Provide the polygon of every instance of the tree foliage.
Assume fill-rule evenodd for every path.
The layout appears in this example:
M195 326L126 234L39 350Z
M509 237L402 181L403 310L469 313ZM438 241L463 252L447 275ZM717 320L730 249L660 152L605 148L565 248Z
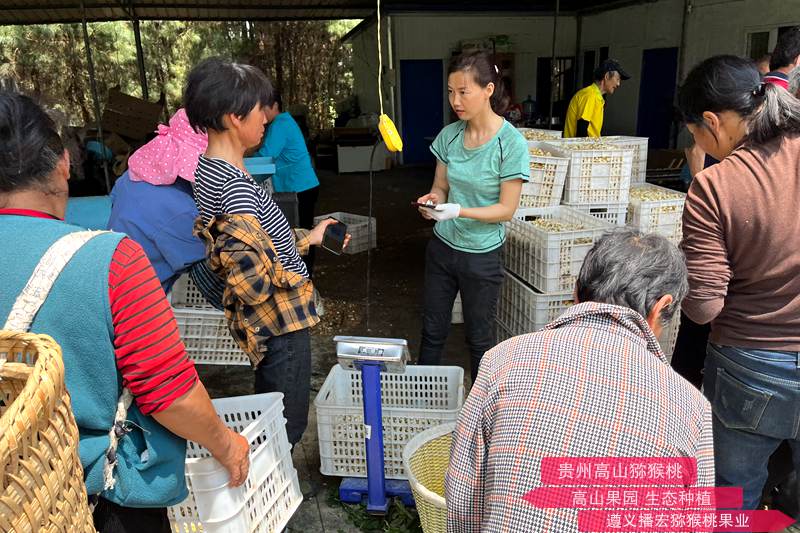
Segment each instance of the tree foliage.
M308 125L313 130L332 126L334 116L333 105L352 93L352 57L350 48L341 42L341 36L354 25L355 21L259 22L200 22L142 21L140 25L150 99L155 100L163 92L169 114L179 107L185 78L192 66L205 57L217 55L260 66L282 92L286 106L301 105L308 107ZM0 79L13 80L22 91L31 94L64 113L73 125L91 124L95 117L82 31L80 24L43 25L0 27ZM130 22L90 23L89 31L101 109L109 88L119 86L123 92L141 97L133 28Z

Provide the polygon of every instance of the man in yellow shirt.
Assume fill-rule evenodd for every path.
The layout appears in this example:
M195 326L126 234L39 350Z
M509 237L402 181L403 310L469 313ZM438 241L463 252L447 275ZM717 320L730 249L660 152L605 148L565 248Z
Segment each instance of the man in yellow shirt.
M622 80L627 80L631 77L624 71L619 63L612 59L605 59L594 72L594 82L576 93L571 100L567 112L563 137L600 137L603 123L605 99L605 94L613 94L620 85Z

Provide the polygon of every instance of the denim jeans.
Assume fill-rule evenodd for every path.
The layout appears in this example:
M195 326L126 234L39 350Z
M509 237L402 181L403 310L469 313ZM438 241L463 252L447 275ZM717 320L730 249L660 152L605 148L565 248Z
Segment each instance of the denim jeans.
M267 352L255 371L255 393L279 392L283 393L284 415L287 421L286 425L288 440L292 446L299 442L307 426L308 420L311 366L311 352L309 328L270 338L267 342Z
M440 365L443 350L450 329L452 310L456 295L460 290L464 319L466 340L470 351L472 381L476 379L482 355L494 346L494 323L498 298L504 275L499 249L484 253L468 253L455 250L434 236L427 245L424 288L423 326L419 360L419 364Z
M800 371L800 352L782 352L721 346L709 343L702 391L712 404L714 416L713 422L716 480L718 486L743 487L743 509L754 509L758 507L768 474L767 465L771 455L784 440L791 446L795 471L800 468Z

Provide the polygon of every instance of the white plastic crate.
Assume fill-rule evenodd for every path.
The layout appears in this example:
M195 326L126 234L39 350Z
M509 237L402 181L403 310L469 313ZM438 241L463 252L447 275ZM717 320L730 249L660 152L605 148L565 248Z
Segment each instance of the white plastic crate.
M351 239L348 245L343 251L347 254L356 254L376 247L376 239L377 229L375 217L372 217L371 228L371 233L370 235L369 221L370 217L342 212L335 212L315 217L314 222L315 226L323 220L330 218L334 218L347 225L347 232L351 235Z
M512 220L506 223L506 242L503 248L503 261L506 268L537 289L543 292L555 292L572 291L581 266L586 255L596 240L612 227L598 219L565 206L547 208L518 210ZM581 229L557 232L545 231L530 222L536 219L557 220L570 224L579 224Z
M568 204L626 203L628 199L628 192L630 185L632 158L633 150L599 144L598 149L578 149L577 144L584 146L592 142L576 143L572 141L551 141L541 145L543 150L547 150L555 156L568 158L570 162L565 182L563 200Z
M498 344L514 336L511 332L509 328L496 319L495 322L495 340Z
M169 515L175 533L216 532L236 532L269 533L282 531L303 500L296 471L293 466L289 442L287 438L281 393L268 393L212 400L214 407L227 426L241 433L250 442L250 468L247 479L241 487L231 488L227 486L229 478L226 470L204 447L192 442L187 443L186 479L190 495L181 503L169 508Z
M231 337L224 313L213 309L185 308L172 308L178 325L179 333L186 347L187 354L197 364L244 365L251 365L248 357L239 347L235 340Z
M628 203L619 203L615 204L589 204L577 205L565 204L572 208L581 212L592 216L602 221L612 225L623 226L626 224L626 218L628 207Z
M533 128L527 128L521 127L516 129L530 142L536 142L546 140L556 140L562 138L562 132L559 130L553 130Z
M662 332L658 339L659 345L669 361L671 361L676 344L680 323L680 309L678 309L668 324L662 328Z
M646 179L648 148L649 138L645 137L623 136L605 136L600 138L600 141L618 146L624 148L633 150L632 157L631 183L645 183Z
M463 311L461 297L459 292L456 296L453 307L452 311L451 324L460 324L464 322Z
M564 185L569 165L569 158L530 154L530 181L522 184L522 191L520 199L520 207L549 207L559 205L563 192Z
M401 456L404 446L416 434L432 426L456 421L464 400L463 369L459 367L411 365L402 374L381 373L383 430L385 473L387 479L407 479ZM363 415L363 404L360 372L345 370L337 364L332 368L314 402L317 413L318 435L320 450L321 474L348 477L366 477L365 433Z
M684 193L650 184L642 184L631 187L631 196L627 211L626 223L646 233L657 233L666 237L677 245L680 241L682 234L682 215L686 197ZM646 193L669 196L668 198L657 200L651 200L640 198L639 193Z
M647 161L649 142L649 138L645 137L623 136L603 136L599 138L570 138L564 139L560 142L578 144L593 143L611 145L626 149L632 149L632 160L631 183L644 183L646 179Z
M170 293L170 302L174 307L195 308L215 310L214 307L207 303L205 298L187 273L179 277L174 283Z
M506 272L498 303L496 320L502 324L512 336L520 335L537 331L560 316L564 311L573 304L573 290L554 293L542 293L533 289L513 274Z

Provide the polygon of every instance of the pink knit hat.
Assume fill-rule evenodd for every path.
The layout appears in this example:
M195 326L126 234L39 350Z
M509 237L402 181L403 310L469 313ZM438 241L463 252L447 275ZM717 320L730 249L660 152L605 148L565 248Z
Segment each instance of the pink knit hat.
M198 163L198 158L207 149L208 139L206 133L195 133L188 120L185 110L181 107L171 118L168 126L161 124L157 130L158 135L131 155L128 161L128 166L130 179L134 181L143 181L155 185L170 185L179 177L191 182L195 180L194 173Z

